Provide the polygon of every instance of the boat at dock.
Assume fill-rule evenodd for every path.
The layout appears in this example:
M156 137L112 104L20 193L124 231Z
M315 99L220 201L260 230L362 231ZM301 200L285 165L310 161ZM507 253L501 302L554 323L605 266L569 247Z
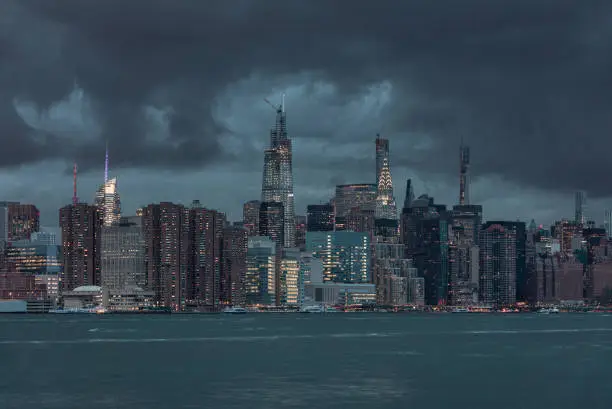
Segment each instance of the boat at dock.
M49 310L48 312L54 314L103 314L107 312L103 307L95 307L91 308L62 308Z
M559 309L554 307L552 308L542 308L536 312L539 314L557 314L559 313Z
M249 311L247 309L240 307L228 307L222 311L225 313L230 314L245 314Z

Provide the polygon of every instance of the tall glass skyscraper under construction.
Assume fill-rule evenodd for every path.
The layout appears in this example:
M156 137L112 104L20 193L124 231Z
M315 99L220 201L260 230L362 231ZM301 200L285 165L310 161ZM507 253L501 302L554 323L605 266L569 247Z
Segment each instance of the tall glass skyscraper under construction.
M271 144L265 151L262 188L262 202L279 202L283 204L284 212L284 236L283 247L287 248L295 246L296 231L295 220L292 163L292 147L291 140L287 137L286 116L284 102L277 107L276 122L270 133Z

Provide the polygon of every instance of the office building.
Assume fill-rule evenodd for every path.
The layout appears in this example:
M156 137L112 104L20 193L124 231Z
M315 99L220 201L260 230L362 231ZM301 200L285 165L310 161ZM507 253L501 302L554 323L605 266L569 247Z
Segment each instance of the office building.
M405 246L407 258L412 258L420 276L424 278L424 293L425 303L429 305L445 305L448 301L449 246L448 225L450 216L445 205L435 204L434 199L426 195L422 195L411 203L411 207L403 209L401 219L401 241Z
M370 210L374 213L376 206L377 188L377 184L350 184L348 185L337 185L334 198L335 224L335 230L345 230L346 218L352 208L357 207L364 211Z
M283 247L290 248L295 247L295 216L293 182L292 157L292 143L287 133L286 116L283 97L283 102L276 109L276 121L275 125L270 132L270 145L265 151L261 202L278 202L282 203L284 212L283 221L284 230L283 235Z
M453 208L449 222L449 251L448 255L449 275L449 304L457 306L463 306L478 303L479 261L479 237L482 219L482 205L457 205Z
M353 305L371 305L376 303L376 290L374 284L362 283L348 283L327 282L323 283L317 283L306 285L310 288L309 292L313 293L313 298L311 304L320 305L335 305L345 307Z
M295 215L296 227L296 237L295 248L298 248L305 251L305 244L307 228L307 217L302 215Z
M323 283L324 266L321 260L315 257L311 253L307 252L301 252L299 260L299 274L298 278L299 292L299 306L301 307L306 305L310 305L314 303L314 296L312 284L319 284Z
M334 207L330 204L321 204L317 205L307 205L307 231L334 231Z
M371 237L375 236L376 226L375 211L372 209L364 209L358 206L357 206L350 209L345 219L343 230L357 232L367 233Z
M517 239L522 234L516 223L498 222L488 222L483 225L480 235L480 270L479 299L481 303L496 307L511 305L515 303L517 299L517 266L518 262Z
M32 204L24 204L17 202L0 202L0 229L3 229L0 233L0 240L6 235L7 241L13 241L26 240L30 239L32 234L39 231L40 225L39 223L40 213L36 206ZM6 234L5 234L3 225L6 226Z
M409 178L406 183L406 189L404 202L403 207L403 209L411 207L411 203L415 198L414 191L411 179Z
M22 275L29 275L33 276L36 287L45 289L48 296L53 299L57 299L60 294L60 279L62 271L62 255L61 246L57 245L49 233L31 233L31 239L13 241L6 249L6 254L5 259L6 265L11 266L11 270Z
M143 289L146 285L145 244L142 228L142 218L137 216L131 217L122 217L119 222L102 228L101 257L101 286L111 293L116 293L135 286Z
M417 277L417 269L413 267L413 263L411 259L405 258L405 254L404 245L400 243L398 237L375 236L372 244L374 259L374 283L376 284L377 298L377 303L383 305L395 305L395 306L408 304L409 300L409 280Z
M117 189L117 178L113 178L104 182L104 184L100 186L96 193L94 204L100 209L102 216L104 226L110 226L119 222L121 217L121 204L119 195Z
M107 146L105 158L104 182L98 189L95 196L94 203L100 210L102 215L103 225L107 227L120 222L121 215L121 203L119 194L117 190L117 177L109 179L108 172L108 148Z
M247 202L243 206L243 218L244 226L247 231L249 236L257 236L259 233L259 214L261 203L259 200L252 200Z
M391 176L389 154L389 140L381 137L378 134L376 140L376 181L377 189L376 194L375 217L378 219L385 219L398 220L395 198L393 192L393 185Z
M275 300L281 301L281 284L280 280L281 272L281 261L283 245L286 241L284 239L284 234L286 230L284 227L285 218L284 220L284 208L282 202L262 202L260 209L260 220L259 224L260 232L260 236L270 237L273 242L276 243L275 260L276 264L275 266L276 276L274 281L276 286Z
M371 259L370 238L368 234L364 233L344 231L337 231L333 232L307 232L306 239L306 245L307 251L322 261L324 268L323 282L361 283L371 283L372 278L371 269Z
M300 299L300 253L299 249L295 249L295 251L287 251L281 260L281 298L279 304L289 306L298 306Z
M277 274L276 270L277 260L277 244L269 237L253 236L248 238L247 263L247 268L245 280L245 295L247 305L276 305L276 284Z

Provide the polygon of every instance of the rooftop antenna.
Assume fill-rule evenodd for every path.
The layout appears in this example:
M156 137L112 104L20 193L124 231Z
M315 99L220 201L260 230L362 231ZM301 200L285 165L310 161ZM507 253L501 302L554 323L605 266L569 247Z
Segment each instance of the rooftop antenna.
M282 93L281 102L281 108L283 114L285 111L285 93Z
M72 199L73 205L77 205L79 200L78 201L77 192L77 164L75 161L73 168L73 197Z
M108 180L108 164L109 160L108 149L108 141L106 141L105 163L104 176L104 181L105 185Z

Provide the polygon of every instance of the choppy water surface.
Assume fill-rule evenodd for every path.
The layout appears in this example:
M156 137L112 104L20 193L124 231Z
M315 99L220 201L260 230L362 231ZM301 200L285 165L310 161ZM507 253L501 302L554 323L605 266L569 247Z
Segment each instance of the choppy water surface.
M66 316L0 315L0 409L78 409L117 408L123 409L226 408L258 409L263 408L485 408L592 409L612 407L612 316L595 314L556 315L400 314L353 314L299 315L250 314L241 316L213 315L129 316Z

